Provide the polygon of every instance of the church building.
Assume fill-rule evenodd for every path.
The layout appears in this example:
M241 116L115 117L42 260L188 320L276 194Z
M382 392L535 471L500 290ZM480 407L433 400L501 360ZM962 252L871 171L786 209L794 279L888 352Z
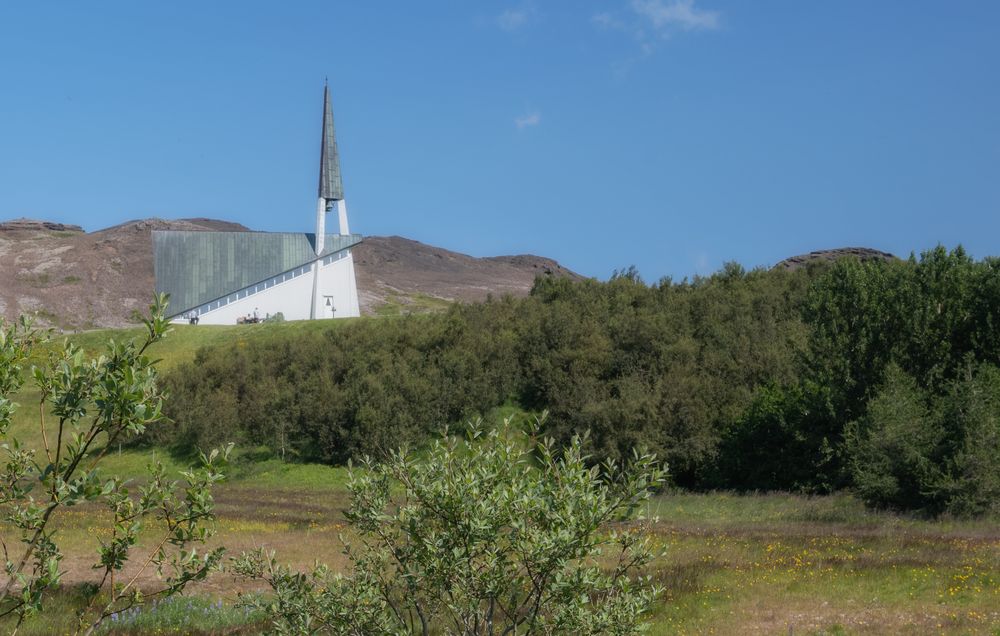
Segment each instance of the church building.
M174 321L207 324L234 324L248 320L254 321L281 314L285 320L325 319L360 316L354 264L351 249L363 239L349 230L328 85L324 90L323 130L321 143L319 185L315 233L156 231L152 232L156 291L170 294L169 312ZM328 234L326 230L327 213L336 210L339 233Z

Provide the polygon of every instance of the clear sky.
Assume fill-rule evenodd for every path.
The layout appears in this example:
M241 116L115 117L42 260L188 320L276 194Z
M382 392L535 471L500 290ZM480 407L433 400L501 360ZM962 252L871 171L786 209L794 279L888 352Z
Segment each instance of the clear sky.
M646 280L709 273L731 259L753 268L820 247L867 246L905 255L937 245L963 245L977 257L1000 254L1000 1L647 0L318 2L113 2L13 2L0 4L0 219L24 216L80 224L90 231L135 218L208 216L271 231L313 230L324 76L329 76L352 230L371 235L396 234L478 256L520 253L548 255L580 273L603 278L634 263Z

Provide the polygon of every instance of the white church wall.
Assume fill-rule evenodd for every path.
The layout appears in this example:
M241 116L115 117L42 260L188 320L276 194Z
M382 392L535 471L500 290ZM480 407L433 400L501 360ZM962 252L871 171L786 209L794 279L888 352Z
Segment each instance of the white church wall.
M225 298L196 309L200 324L232 325L237 323L238 318L253 315L255 309L261 318L281 312L286 320L310 319L312 284L311 267L306 265L304 274L297 270L234 293ZM175 322L188 322L184 317L178 317Z
M251 316L255 313L261 318L281 312L286 320L305 320L311 318L313 286L315 271L313 264L308 264L194 309L199 318L199 324L228 325L237 324L237 319ZM360 316L353 257L349 249L322 259L319 271L317 318L340 318ZM179 315L173 322L186 323L188 318Z
M328 262L329 258L324 259L320 272L318 295L320 300L317 313L317 318L335 318L356 317L360 316L360 311L352 252L346 250L341 257Z

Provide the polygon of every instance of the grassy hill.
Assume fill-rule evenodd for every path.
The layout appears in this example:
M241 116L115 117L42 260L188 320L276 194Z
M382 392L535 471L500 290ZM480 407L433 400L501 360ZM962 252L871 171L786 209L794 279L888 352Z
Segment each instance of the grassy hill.
M232 326L178 325L162 340L149 349L149 354L159 361L158 367L162 374L183 362L193 360L198 350L205 346L228 345L239 346L251 339L267 339L279 334L301 331L321 331L342 328L354 320L347 319L336 321L306 321ZM293 486L308 485L319 486L343 484L343 468L320 465L289 464L268 457L258 449L238 449L235 458L233 481L247 480L279 486L287 484ZM60 349L67 341L83 348L88 356L100 356L109 340L121 341L141 338L143 327L97 330L64 336L55 335L36 350L34 360L40 365L46 356ZM161 449L134 449L125 447L116 450L107 457L105 468L108 472L141 473L155 456L176 473L186 465L185 458L178 458ZM29 380L17 399L21 406L15 416L12 434L25 444L37 447L41 445L37 406L39 394Z

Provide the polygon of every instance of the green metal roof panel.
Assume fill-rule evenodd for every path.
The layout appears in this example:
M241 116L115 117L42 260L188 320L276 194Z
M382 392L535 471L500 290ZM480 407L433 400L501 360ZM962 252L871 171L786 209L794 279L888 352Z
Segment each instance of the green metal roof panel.
M323 133L321 147L321 163L319 183L319 196L329 201L344 199L343 188L340 167L338 150L336 141L333 116L328 85L324 87Z
M314 235L301 233L167 231L153 231L154 265L157 293L170 293L170 314L177 315L200 305L350 247L361 242L361 235L326 235L324 252L317 256L314 250Z

